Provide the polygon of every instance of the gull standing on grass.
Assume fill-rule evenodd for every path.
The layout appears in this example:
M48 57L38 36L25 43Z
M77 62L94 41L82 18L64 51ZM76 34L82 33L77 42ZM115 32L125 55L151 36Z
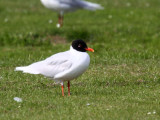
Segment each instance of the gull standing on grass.
M62 96L64 96L64 82L67 81L68 81L68 96L70 96L70 80L72 80L76 78L86 71L86 70L88 67L90 62L90 58L86 51L90 51L93 52L95 51L91 48L88 48L86 44L83 40L75 40L74 42L73 40L71 47L70 45L70 50L63 52L58 53L44 60L37 62L34 63L30 65L21 67L17 67L16 66L15 71L21 71L24 73L36 74L40 74L50 78L54 80L55 82L60 83L61 83L62 91Z
M52 10L58 12L58 22L57 27L62 27L63 23L63 15L65 12L69 12L74 11L78 9L85 9L95 11L93 10L99 9L103 9L103 7L101 5L94 3L81 0L41 0L42 4L47 8Z

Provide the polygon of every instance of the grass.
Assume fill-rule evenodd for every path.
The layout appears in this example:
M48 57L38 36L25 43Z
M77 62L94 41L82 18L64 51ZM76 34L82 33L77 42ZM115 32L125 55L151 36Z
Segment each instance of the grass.
M4 1L0 1L0 66L0 119L4 120L9 119L37 120L52 119L78 119L119 120L129 119L138 120L160 120L160 110L159 106L160 102L160 94L159 90L160 86L160 35L159 28L160 24L159 20L160 16L159 0L106 0L91 0L89 1L100 3L106 8L101 11L92 12L83 10L72 13L65 14L64 27L61 29L56 28L57 18L57 14L44 8L41 4L39 0L32 1L30 0L25 1L17 0L11 1L8 0ZM91 63L89 69L81 76L77 79L71 82L71 96L67 97L67 87L65 87L65 97L61 97L61 89L59 85L55 85L54 82L40 75L36 75L24 74L19 72L15 72L14 69L17 66L27 65L37 61L42 60L51 55L63 51L68 50L70 45L71 41L78 38L81 38L87 41L89 47L95 48L95 53L89 53L91 58ZM20 97L23 101L22 103L18 103L13 100L14 97ZM49 23L49 19L54 22Z

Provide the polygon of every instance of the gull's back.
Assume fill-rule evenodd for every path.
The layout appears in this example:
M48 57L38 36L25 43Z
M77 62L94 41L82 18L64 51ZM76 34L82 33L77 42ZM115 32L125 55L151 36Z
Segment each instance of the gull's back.
M41 0L42 4L47 8L58 12L62 12L65 13L63 12L73 11L77 9L85 9L90 10L103 9L103 7L98 4L94 3L81 0Z

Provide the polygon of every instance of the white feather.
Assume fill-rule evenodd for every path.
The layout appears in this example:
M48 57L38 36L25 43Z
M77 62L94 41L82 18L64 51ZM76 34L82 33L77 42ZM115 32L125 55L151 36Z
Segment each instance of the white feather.
M85 1L77 0L77 2L81 4L81 7L88 10L92 10L103 9L103 7L102 6L98 4Z
M103 7L101 5L94 3L81 0L41 0L42 4L47 8L58 12L62 14L65 12L72 11L74 11L78 9L85 9L90 10L103 9Z
M15 71L21 71L25 73L36 74L41 74L54 80L57 82L61 82L71 80L79 76L80 75L88 68L90 61L89 55L85 52L80 52L76 50L75 50L71 47L70 46L70 50L65 52L63 52L53 55L50 57L44 60L37 62L34 63L28 66L21 67L17 67L16 66Z

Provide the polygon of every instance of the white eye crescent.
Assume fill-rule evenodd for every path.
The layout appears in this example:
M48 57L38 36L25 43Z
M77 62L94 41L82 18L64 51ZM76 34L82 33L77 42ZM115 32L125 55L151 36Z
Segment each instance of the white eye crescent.
M81 43L80 45L79 43L78 47L82 47Z

